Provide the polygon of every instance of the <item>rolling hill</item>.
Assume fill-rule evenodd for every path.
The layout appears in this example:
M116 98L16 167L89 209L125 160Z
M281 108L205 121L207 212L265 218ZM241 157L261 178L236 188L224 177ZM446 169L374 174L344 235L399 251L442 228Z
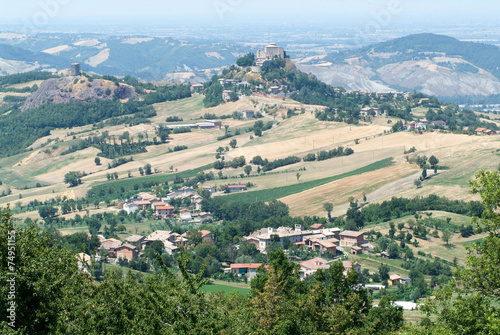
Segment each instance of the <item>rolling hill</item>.
M200 43L188 42L170 38L132 37L113 37L97 35L45 34L38 36L0 39L0 75L44 69L61 70L69 67L70 62L80 62L85 71L93 72L103 75L111 75L122 76L131 75L147 81L160 81L172 79L172 73L182 73L177 76L177 81L201 82L211 77L213 69L216 73L219 68L235 63L236 58L248 52L248 48L225 43Z
M440 97L465 96L486 96L500 93L500 70L498 64L500 57L500 49L494 46L470 42L463 42L451 37L433 34L416 34L361 48L361 49L329 54L323 57L303 60L298 62L298 68L303 71L313 73L320 79L334 86L342 86L350 90L382 90L399 89L411 91L415 90L423 93Z

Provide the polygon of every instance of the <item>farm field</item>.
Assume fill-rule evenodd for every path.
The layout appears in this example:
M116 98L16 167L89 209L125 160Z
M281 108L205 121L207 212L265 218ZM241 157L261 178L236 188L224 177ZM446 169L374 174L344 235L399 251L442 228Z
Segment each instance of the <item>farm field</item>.
M279 199L289 205L291 214L294 215L312 215L326 216L323 205L325 199L335 204L343 204L348 202L347 200L351 195L356 199L361 199L364 194L368 194L378 189L387 184L419 173L418 167L405 163L360 174L360 175L351 176L335 181L298 193ZM342 208L333 212L335 214L345 212L346 208ZM370 201L378 201L372 195ZM387 194L392 194L396 192L389 193L389 189Z
M369 203L386 200L393 196L415 197L436 194L455 199L465 200L478 199L469 194L467 181L479 170L496 168L500 143L494 136L483 137L432 132L417 134L408 132L388 133L391 118L381 117L373 118L372 124L352 125L316 120L312 113L317 107L304 105L293 101L254 96L208 109L203 108L203 96L196 94L190 98L154 105L158 115L151 119L152 123L133 126L120 125L94 130L91 125L69 129L56 129L32 145L33 152L0 159L0 178L4 183L0 189L10 188L13 194L0 198L0 206L17 203L25 204L35 199L46 200L56 197L80 198L96 185L119 185L106 179L108 173L117 173L121 182L127 183L129 171L134 178L139 176L138 169L149 163L158 173L153 175L167 180L184 171L192 170L219 173L209 167L215 160L216 148L228 147L225 157L229 160L243 155L248 163L253 157L259 155L270 160L296 155L300 157L323 150L329 150L340 146L353 148L355 154L317 162L302 162L278 168L265 174L257 174L255 164L249 177L241 178L243 168L222 170L223 175L230 179L216 179L205 184L215 186L252 182L255 186L246 192L229 196L234 199L268 200L279 199L288 204L292 215L326 215L322 207L323 202L332 202L334 206L333 216L345 214L349 196L359 199L365 194ZM89 148L62 156L62 152L77 139L100 135L104 130L118 136L127 130L135 141L141 132L152 138L154 125L163 124L168 116L180 116L185 120L176 124L199 122L207 112L216 116L230 115L236 110L271 108L273 116L261 120L265 122L275 119L279 123L261 137L250 138L253 133L245 132L256 120L223 119L229 130L240 129L240 134L218 142L217 137L224 135L225 129L195 130L189 133L172 134L168 143L147 147L148 152L133 155L133 161L112 169L106 168L111 159L101 158L102 165L98 166L93 161L100 150ZM436 156L446 169L434 174L429 170L429 177L418 190L412 181L419 175L419 167L406 161L417 155ZM70 189L62 180L68 171L86 171L82 185ZM298 115L283 119L278 110L297 107ZM175 152L169 152L175 145L186 145L188 149ZM391 158L391 165L377 167L373 164ZM238 141L235 148L228 148L231 139ZM412 154L403 153L413 147L417 150ZM39 183L42 187L23 189Z

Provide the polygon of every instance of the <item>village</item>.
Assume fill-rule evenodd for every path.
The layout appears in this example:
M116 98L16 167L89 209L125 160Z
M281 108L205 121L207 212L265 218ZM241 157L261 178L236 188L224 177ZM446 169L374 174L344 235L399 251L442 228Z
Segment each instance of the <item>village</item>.
M327 228L323 223L314 223L307 229L298 223L293 227L263 228L243 237L242 242L253 246L262 254L266 255L272 246L284 249L286 254L291 246L307 251L313 251L320 256L307 260L289 257L300 266L299 274L302 281L313 275L318 269L328 270L332 262L342 262L345 276L351 268L361 275L362 271L361 265L355 261L349 260L350 255L359 255L363 253L370 253L377 257L389 259L390 255L385 251L375 253L374 247L365 237L365 232L347 230L343 231L339 228ZM181 233L164 230L155 230L148 235L132 234L122 239L114 238L105 238L101 231L97 235L100 244L94 255L79 253L78 257L80 270L90 274L88 268L94 260L113 265L120 265L124 262L132 262L141 259L149 263L144 251L155 242L159 241L165 253L174 257L182 250L194 249L200 244L213 245L219 237L209 230L200 228ZM190 187L183 187L169 193L166 197L159 199L151 192L142 192L132 199L120 203L117 207L128 215L140 211L153 211L153 217L160 220L182 223L191 223L201 228L207 222L212 222L212 213L200 211L203 198L199 195L198 190ZM263 263L222 263L220 271L238 278L248 283L257 276L259 268L266 272L267 266ZM392 273L387 281L388 286L411 284L411 279ZM385 285L365 283L367 289L376 290L386 289ZM242 191L246 189L243 185L230 185L231 192ZM187 207L175 211L173 201L181 202ZM215 193L215 187L204 186L199 190ZM412 304L409 309L415 309ZM198 236L193 240L192 235Z

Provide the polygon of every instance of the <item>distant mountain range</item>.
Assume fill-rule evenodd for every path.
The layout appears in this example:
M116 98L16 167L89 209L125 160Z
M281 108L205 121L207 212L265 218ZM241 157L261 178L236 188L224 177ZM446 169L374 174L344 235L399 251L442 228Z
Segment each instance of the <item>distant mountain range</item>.
M95 35L43 34L35 37L28 37L21 35L4 37L0 36L0 75L4 75L37 70L60 70L69 68L70 62L80 62L84 70L104 75L106 74L120 76L132 75L147 81L161 81L165 80L188 81L193 83L207 80L222 67L235 63L236 59L253 49L226 43L192 43L169 38L131 37L111 37Z
M500 49L495 46L471 42L463 42L448 36L432 34L416 34L357 49L294 60L301 71L314 74L319 79L330 85L343 87L349 90L376 91L398 90L417 91L444 99L500 95ZM256 47L225 43L188 42L170 38L163 38L69 34L42 34L35 36L0 34L0 75L39 70L60 70L69 68L70 62L80 62L84 71L120 76L130 75L146 81L169 81L197 83L207 81L223 67L234 64L237 58L249 52L255 52Z
M365 47L360 49L297 60L297 66L302 72L312 73L325 82L334 86L342 86L349 90L359 90L376 91L396 89L416 91L440 97L469 96L482 96L500 94L500 49L495 46L471 42L463 42L451 37L433 34L416 34Z

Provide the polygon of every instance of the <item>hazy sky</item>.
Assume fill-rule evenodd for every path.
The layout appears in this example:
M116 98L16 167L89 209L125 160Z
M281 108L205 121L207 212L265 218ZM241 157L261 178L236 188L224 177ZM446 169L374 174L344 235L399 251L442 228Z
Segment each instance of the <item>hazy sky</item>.
M65 23L84 24L92 23L97 24L141 24L145 23L158 24L180 24L184 25L200 23L217 25L226 24L247 24L264 21L274 23L306 23L329 22L333 25L340 25L354 20L368 27L375 22L382 26L398 25L413 22L424 25L430 23L445 25L449 22L478 23L492 23L497 21L497 17L500 12L500 1L484 0L467 1L457 0L310 0L306 1L292 0L122 0L24 0L16 1L0 0L0 21L4 23L24 25L28 24L41 25Z

